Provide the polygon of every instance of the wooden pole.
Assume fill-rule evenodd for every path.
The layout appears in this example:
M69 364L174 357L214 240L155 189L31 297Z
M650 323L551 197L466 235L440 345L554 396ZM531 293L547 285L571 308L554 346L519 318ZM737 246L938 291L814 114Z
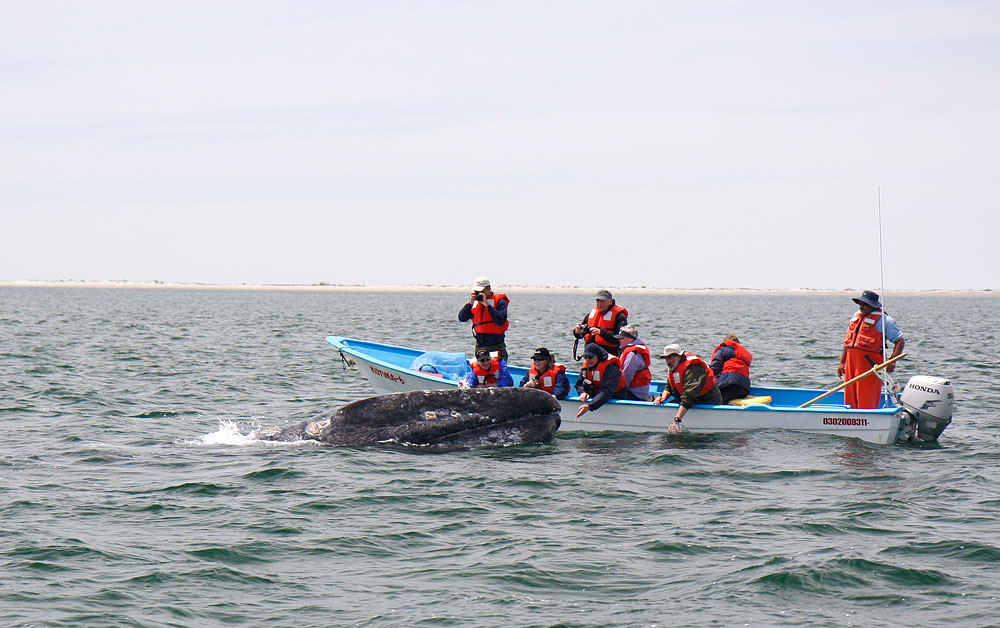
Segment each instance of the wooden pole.
M832 394L841 390L847 386L866 377L871 376L881 369L906 356L906 352L901 354L882 363L875 365L872 369L853 378L841 384L835 388L799 406L798 408L804 408Z

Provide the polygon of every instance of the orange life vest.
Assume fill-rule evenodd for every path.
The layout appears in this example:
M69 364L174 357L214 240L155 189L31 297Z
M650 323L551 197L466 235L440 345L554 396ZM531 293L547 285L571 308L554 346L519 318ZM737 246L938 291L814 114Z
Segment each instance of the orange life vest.
M509 327L509 321L505 321L501 326L494 323L487 307L482 304L477 300L472 305L472 320L474 333L491 334L504 334ZM491 298L486 299L486 304L494 307L502 300L509 302L508 297L504 294L495 292Z
M874 311L864 318L859 310L851 320L849 327L844 339L844 347L848 349L855 348L866 352L878 363L883 362L883 335L877 324L881 317L881 311Z
M595 327L604 330L614 331L615 321L619 313L624 313L627 319L628 313L627 309L616 304L612 306L603 314L595 307L591 310L586 323L588 327ZM617 349L617 343L608 342L604 337L599 334L595 335L588 332L584 336L585 342L594 342L605 347L613 347Z
M605 371L610 364L620 365L618 357L610 354L607 359L599 362L593 369L584 366L581 372L580 376L584 381L586 385L599 388ZM625 378L620 376L614 392L622 390L625 386Z
M752 361L752 355L745 347L734 341L730 340L726 340L716 347L713 351L713 356L722 346L731 346L735 351L735 357L723 362L722 373L734 372L749 378L749 367Z
M644 367L636 371L633 376L632 381L627 384L630 387L638 387L650 384L652 379L650 368L651 360L648 346L639 344L634 344L624 347L619 358L621 365L624 366L627 357L630 353L634 352L640 355L644 362Z
M706 382L698 393L698 398L709 392L716 383L716 379L713 371L696 355L687 351L684 355L684 359L678 366L676 370L672 370L669 374L668 383L678 397L684 393L683 386L683 379L684 373L689 366L693 364L697 364L704 368L707 372Z
M529 376L535 379L538 383L540 389L552 394L554 393L556 380L560 374L565 372L565 366L558 364L552 364L548 370L541 374L539 374L534 364L533 364L529 371Z
M498 382L500 369L499 358L493 357L491 361L489 369L483 369L477 360L471 360L470 366L475 374L479 385L482 386L495 386Z

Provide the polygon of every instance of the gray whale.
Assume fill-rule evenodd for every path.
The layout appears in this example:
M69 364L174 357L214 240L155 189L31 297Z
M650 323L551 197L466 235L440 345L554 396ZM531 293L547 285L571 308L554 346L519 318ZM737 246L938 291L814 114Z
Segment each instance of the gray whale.
M285 428L274 428L257 433L257 437L264 440L287 441L312 440L335 446L411 446L438 451L542 442L550 440L560 425L560 403L551 395L535 388L483 388L404 392L382 395L354 402Z

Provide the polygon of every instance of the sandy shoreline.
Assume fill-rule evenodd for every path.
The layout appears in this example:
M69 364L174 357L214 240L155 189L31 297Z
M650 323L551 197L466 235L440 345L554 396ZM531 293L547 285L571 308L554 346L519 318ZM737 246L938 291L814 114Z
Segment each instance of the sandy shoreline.
M126 289L209 290L331 292L467 293L469 286L419 285L341 285L319 284L297 285L275 284L227 284L148 282L118 280L18 280L14 281L0 281L0 287L76 288ZM862 288L834 289L762 289L740 288L729 289L707 288L689 289L606 286L615 294L630 295L648 294L653 295L691 295L695 294L718 295L847 295L861 292ZM534 286L506 285L501 287L504 292L528 294L548 293L565 294L590 294L605 286ZM887 290L887 296L1000 296L1000 291L990 290Z

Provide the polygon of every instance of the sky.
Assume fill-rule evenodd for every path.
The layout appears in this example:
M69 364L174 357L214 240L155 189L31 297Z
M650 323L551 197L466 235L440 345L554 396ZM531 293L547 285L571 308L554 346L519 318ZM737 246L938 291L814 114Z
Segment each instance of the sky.
M0 4L0 280L116 280L214 283L463 285L484 274L495 284L685 288L953 290L1000 289L998 183L1000 167L1000 3L966 1L503 1L87 1L6 0Z

